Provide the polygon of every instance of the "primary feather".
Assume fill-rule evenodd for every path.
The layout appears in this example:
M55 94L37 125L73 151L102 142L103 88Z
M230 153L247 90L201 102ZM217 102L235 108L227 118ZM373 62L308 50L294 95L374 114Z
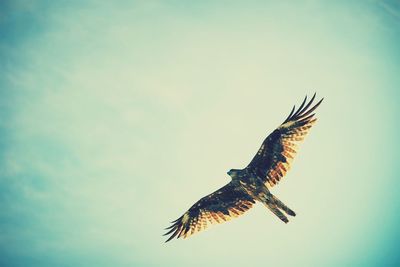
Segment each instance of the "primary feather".
M256 172L258 176L263 178L264 184L265 182L270 188L277 184L290 168L290 164L297 152L299 142L303 140L308 133L313 124L316 122L316 118L313 118L315 114L311 114L321 103L323 99L310 108L315 98L315 94L305 107L307 96L305 98L301 105L293 115L295 107L294 107L286 120L265 139L257 153L246 168L251 169Z
M254 200L230 182L226 185L218 190L204 197L195 203L186 213L176 220L172 222L173 224L166 229L170 229L165 235L173 234L166 240L169 241L176 236L185 238L193 234L206 228L208 224L221 223L229 220L233 217L239 216L252 207Z
M265 139L260 148L247 167L241 170L230 170L228 173L232 178L231 182L214 192L204 197L198 201L187 211L167 228L168 232L164 235L170 235L166 242L174 238L187 237L206 228L211 224L224 222L239 216L251 208L256 201L261 202L281 220L286 223L288 222L286 215L295 216L295 212L289 208L275 196L270 193L269 189L278 183L290 168L290 164L292 160L297 152L297 144L304 139L312 126L316 121L313 111L321 104L323 98L313 106L312 105L316 95L315 94L307 104L307 96L298 109L294 106L289 115L280 126L276 129Z

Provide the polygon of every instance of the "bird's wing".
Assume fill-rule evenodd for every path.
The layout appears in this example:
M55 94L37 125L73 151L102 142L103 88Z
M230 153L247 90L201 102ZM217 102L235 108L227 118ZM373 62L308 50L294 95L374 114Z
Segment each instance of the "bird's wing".
M165 229L170 229L165 235L171 235L166 242L168 242L176 236L185 238L195 233L207 228L207 224L221 223L229 220L233 217L237 217L252 207L255 202L253 199L230 182L229 183L213 193L204 197L198 201L186 212L179 218L177 220L173 221L171 226Z
M315 98L315 93L311 100L306 105L307 95L300 107L295 112L295 105L293 108L287 119L265 139L257 153L247 167L259 176L265 178L264 182L267 186L272 187L277 184L290 168L290 164L294 156L297 152L297 144L302 141L316 120L313 111L319 106L323 99L322 99L313 106L311 106Z

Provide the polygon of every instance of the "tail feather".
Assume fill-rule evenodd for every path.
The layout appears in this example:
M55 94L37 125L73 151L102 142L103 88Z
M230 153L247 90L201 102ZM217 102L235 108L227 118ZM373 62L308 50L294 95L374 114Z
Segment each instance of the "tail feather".
M295 212L288 207L282 202L279 199L272 195L273 199L273 201L278 207L278 208L282 209L285 213L291 216L296 216Z
M286 223L288 223L289 220L288 219L282 211L283 211L288 215L292 216L296 216L295 212L289 208L275 196L271 194L269 194L266 199L264 203L266 207L270 210L281 220Z
M278 209L276 205L271 202L268 202L266 206L281 220L286 223L290 222L289 221L287 217Z

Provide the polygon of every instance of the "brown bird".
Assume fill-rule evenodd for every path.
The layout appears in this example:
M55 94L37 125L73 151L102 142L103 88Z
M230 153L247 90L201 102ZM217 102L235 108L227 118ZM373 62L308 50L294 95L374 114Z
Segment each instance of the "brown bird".
M277 184L290 168L290 164L296 153L298 142L303 140L309 130L316 121L314 110L321 104L323 98L313 106L311 106L315 98L316 93L306 105L307 95L297 111L294 106L286 120L265 139L257 153L247 167L243 169L231 169L227 174L231 176L231 181L223 187L199 200L186 212L176 220L172 222L172 225L165 229L169 230L165 235L172 235L165 241L167 242L174 238L187 237L206 228L208 223L221 223L229 220L233 217L237 217L251 208L256 201L261 202L281 220L286 223L289 221L285 214L292 216L296 215L294 211L289 208L276 197L270 193L270 188Z

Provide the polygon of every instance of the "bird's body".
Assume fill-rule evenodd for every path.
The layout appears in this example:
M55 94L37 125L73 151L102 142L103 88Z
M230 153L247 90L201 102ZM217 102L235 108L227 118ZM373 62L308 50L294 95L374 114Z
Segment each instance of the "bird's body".
M294 212L284 204L270 192L270 188L277 184L289 169L291 160L293 159L297 147L296 143L303 140L308 131L316 120L311 113L317 108L322 101L322 99L312 107L310 107L315 97L315 93L313 97L306 105L306 97L300 107L295 112L295 106L286 120L265 139L257 153L247 167L243 169L231 169L228 173L232 179L229 183L221 188L196 202L186 213L172 223L166 235L172 234L167 241L169 241L176 236L185 238L207 227L207 223L221 222L229 220L233 217L237 217L252 207L253 204L257 201L262 203L280 219L287 224L288 220L285 214L295 216Z

